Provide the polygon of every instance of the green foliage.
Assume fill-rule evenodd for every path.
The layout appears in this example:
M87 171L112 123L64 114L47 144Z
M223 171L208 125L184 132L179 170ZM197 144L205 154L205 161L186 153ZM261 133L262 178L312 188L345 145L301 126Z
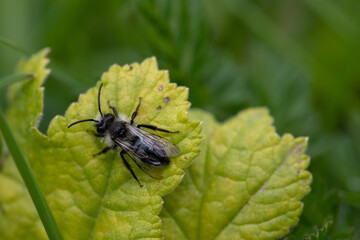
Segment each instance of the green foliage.
M24 182L34 204L40 217L47 234L50 239L63 240L62 236L55 221L51 211L42 193L29 165L13 135L2 111L0 109L0 128L9 151ZM1 225L0 229L4 228ZM3 224L6 225L7 223Z
M225 239L229 238L246 239L274 239L285 235L297 222L303 206L299 200L308 192L311 175L305 169L309 163L309 158L304 154L307 144L307 138L294 139L289 133L280 138L271 125L272 119L265 109L251 109L243 112L220 126L209 113L192 110L191 117L204 120L206 140L202 147L203 154L197 162L188 167L192 161L199 153L201 123L197 121L188 121L186 112L190 105L187 101L187 89L168 82L168 71L158 71L155 58L150 58L142 62L124 66L114 65L102 75L103 90L100 99L103 113L111 111L108 103L118 108L120 114L130 117L142 96L142 103L136 120L143 124L152 124L180 132L172 135L162 134L179 147L181 155L171 158L171 165L163 171L163 180L155 180L144 173L130 160L134 171L144 186L140 188L121 162L116 152L94 157L105 146L87 130L93 125L86 123L69 128L69 124L80 119L94 118L98 113L97 93L100 83L79 97L79 101L71 105L64 116L57 116L51 122L46 136L36 128L41 113L43 91L41 86L49 71L45 67L48 62L46 49L28 60L20 62L19 70L36 74L35 78L15 84L9 88L8 98L12 104L8 107L7 115L46 198L65 239L150 238L160 238L164 235L171 239ZM9 157L0 175L2 194L0 200L2 209L0 225L1 235L3 239L46 239L46 235L13 162ZM159 214L163 203L161 197L175 188L183 178L185 166L188 176L177 190L167 196L161 217L164 223L162 228Z
M30 81L13 84L9 89L8 99L18 105L14 105L8 112L8 116L13 118L11 122L13 131L12 133L1 111L1 122L0 127L14 161L9 157L0 175L1 190L3 189L0 200L2 211L0 224L1 236L7 239L9 239L28 235L27 229L32 234L35 225L35 237L39 234L44 235L43 224L50 239L63 239L54 220L54 218L35 179L28 163L13 136L16 135L23 150L28 151L29 142L32 140L30 132L42 112L42 91L40 87L50 71L44 68L48 61L45 57L49 49L45 49L27 61L22 61L19 65L18 72L30 72L32 77ZM42 222L40 222L38 215L34 209L34 204L39 214ZM28 221L29 219L36 220L36 222ZM19 171L17 173L14 163ZM24 179L26 187L22 184ZM33 202L33 204L30 199L30 195ZM19 76L25 77L18 73ZM3 190L8 189L8 191Z
M342 192L342 196L343 200L355 208L359 210L360 210L360 193L356 192Z
M2 165L1 156L2 158L3 148L2 137L0 134L0 169Z
M327 233L328 229L329 228L330 228L333 222L332 221L328 221L330 222L327 222L324 226L317 230L315 234L310 234L307 238L306 236L305 240L320 240L324 239Z
M359 90L360 16L360 2L352 0L336 1L332 0L278 1L274 5L266 1L210 0L206 1L192 0L177 1L163 0L142 1L138 0L78 1L65 0L13 1L0 1L0 15L2 20L0 26L0 77L11 74L20 54L27 54L45 46L51 46L52 73L45 85L46 89L44 112L39 128L44 133L51 119L56 115L63 114L71 102L75 101L79 93L93 86L103 71L114 62L121 64L141 61L149 56L156 56L160 67L170 71L172 81L190 88L189 96L192 106L209 111L220 121L228 119L243 109L256 106L266 106L275 120L274 126L280 134L289 132L296 136L309 136L308 152L312 159L310 169L313 174L312 192L304 198L304 210L297 227L291 229L290 239L302 239L325 224L329 215L334 217L332 230L328 232L327 239L339 239L342 233L352 233L354 239L360 239L360 215L357 198L360 191L360 109ZM4 88L0 93L0 105L6 108L5 92Z
M29 59L28 60L22 59L18 66L17 72L22 73L31 73L35 76L30 80L13 84L8 90L7 95L7 99L11 106L7 108L6 114L14 133L18 140L20 145L27 155L28 147L29 147L27 142L30 140L32 134L31 129L38 126L38 122L42 114L43 104L43 90L42 85L50 72L50 70L45 68L49 61L46 57L50 49L44 49Z

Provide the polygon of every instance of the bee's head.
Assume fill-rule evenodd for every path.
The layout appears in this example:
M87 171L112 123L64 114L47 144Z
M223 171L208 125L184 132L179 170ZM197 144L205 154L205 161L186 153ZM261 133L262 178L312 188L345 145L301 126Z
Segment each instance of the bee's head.
M110 126L111 126L114 121L115 118L113 114L109 113L105 114L107 115L102 116L100 121L95 122L95 126L98 133L100 134L104 134L106 130L108 130Z
M105 115L102 113L100 103L100 97L101 89L103 84L101 84L98 91L98 109L100 114L100 118L99 120L95 119L85 119L74 122L67 126L69 128L74 125L83 122L91 121L95 122L95 126L97 131L99 134L103 134L109 127L110 125L114 120L114 115L113 115L109 113Z

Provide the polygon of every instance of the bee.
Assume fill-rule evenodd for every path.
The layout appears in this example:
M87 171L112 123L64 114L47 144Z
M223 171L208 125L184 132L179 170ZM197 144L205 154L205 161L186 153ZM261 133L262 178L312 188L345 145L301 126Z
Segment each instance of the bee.
M100 98L101 91L103 84L101 84L98 91L98 100L97 98L99 115L96 119L84 119L72 123L67 127L69 128L79 123L91 121L95 122L96 131L90 131L97 137L103 138L107 145L102 151L93 155L95 156L107 153L110 149L119 150L119 154L125 166L130 172L132 176L139 184L141 188L142 185L135 174L132 168L126 159L125 154L129 156L142 171L151 177L158 180L163 178L162 173L163 169L170 163L169 157L173 157L179 155L180 151L177 146L170 141L162 137L142 129L143 128L172 134L175 133L179 133L179 131L174 132L151 125L145 124L136 124L134 120L138 113L141 103L141 97L139 98L139 102L131 117L130 123L128 122L124 116L119 115L115 107L111 106L108 100L108 105L113 113L103 114L101 109Z

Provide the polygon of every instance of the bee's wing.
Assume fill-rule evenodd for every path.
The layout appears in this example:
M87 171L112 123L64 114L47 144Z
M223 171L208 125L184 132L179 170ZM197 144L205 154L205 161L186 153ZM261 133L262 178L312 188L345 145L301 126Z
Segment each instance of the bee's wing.
M130 131L134 134L140 137L142 142L143 143L149 146L150 146L158 152L161 156L162 157L173 157L179 155L181 153L177 146L175 144L168 140L155 134L151 133L136 127L129 124L127 126L129 130ZM165 154L164 156L164 152L165 150Z
M113 139L122 149L126 151L127 155L128 154L141 170L151 177L159 180L163 178L162 173L163 170L165 166L160 164L161 165L152 165L148 163L142 161L141 159L147 159L151 162L157 162L160 160L156 159L148 159L153 157L147 155L144 151L140 149L134 150L133 146L132 146L128 143L117 139Z

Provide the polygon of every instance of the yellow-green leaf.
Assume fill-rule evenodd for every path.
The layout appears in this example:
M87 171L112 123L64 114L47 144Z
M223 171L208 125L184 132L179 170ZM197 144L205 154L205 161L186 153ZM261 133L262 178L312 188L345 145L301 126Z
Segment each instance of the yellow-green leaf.
M36 125L42 113L43 103L43 90L41 86L45 80L50 71L45 67L49 61L46 57L50 49L44 49L27 60L22 60L18 67L17 72L22 73L30 73L35 76L30 79L15 83L8 90L7 99L10 107L7 110L7 118L13 132L17 140L25 155L27 155L32 136L32 132L31 128ZM11 157L7 156L6 162L1 170L0 175L0 239L47 239L46 234L29 194L15 165Z
M46 67L50 60L45 57L51 49L47 48L32 56L29 60L24 59L19 63L17 71L19 73L26 73L33 74L34 78L25 81L14 83L8 90L7 99L10 106L6 111L6 115L13 132L14 132L21 147L26 150L27 145L26 141L30 140L31 128L37 125L41 115L42 115L43 103L43 89L41 86L50 72Z
M288 233L290 227L294 226L298 221L303 205L300 199L310 190L311 174L305 170L309 163L309 157L304 154L307 144L307 138L294 138L288 134L280 137L271 125L273 121L266 109L259 108L244 111L223 124L219 124L207 113L199 111L193 111L190 115L195 118L204 120L204 133L206 140L201 147L202 153L199 159L186 170L185 178L175 191L164 198L165 203L161 216L164 222L163 228L166 239L276 239Z
M199 135L202 126L199 121L189 121L187 117L187 111L190 105L187 101L188 89L169 83L168 71L158 71L155 58L150 58L139 64L126 65L122 67L117 65L111 66L108 72L104 73L101 79L103 86L101 98L101 106L104 113L110 112L108 102L117 108L118 112L129 118L136 107L141 96L142 104L135 120L139 123L155 125L159 127L180 132L175 134L157 133L173 142L181 150L181 155L171 158L171 163L164 171L162 180L154 180L143 172L129 159L130 164L144 187L140 188L129 172L124 166L117 152L110 152L96 157L92 155L102 150L106 145L87 130L94 130L93 124L89 122L76 125L69 129L68 125L75 121L87 118L94 118L98 115L97 102L97 94L100 81L96 86L80 96L78 102L71 105L64 116L57 116L51 121L47 135L43 135L34 126L31 131L27 154L31 166L54 215L65 239L117 239L140 238L162 238L161 222L158 216L163 202L161 196L173 190L183 177L184 172L182 168L187 167L199 153L198 146L203 138ZM20 236L24 239L33 239L34 236ZM44 239L44 235L38 234L36 239ZM10 235L17 239L16 231ZM11 214L11 210L6 213Z

